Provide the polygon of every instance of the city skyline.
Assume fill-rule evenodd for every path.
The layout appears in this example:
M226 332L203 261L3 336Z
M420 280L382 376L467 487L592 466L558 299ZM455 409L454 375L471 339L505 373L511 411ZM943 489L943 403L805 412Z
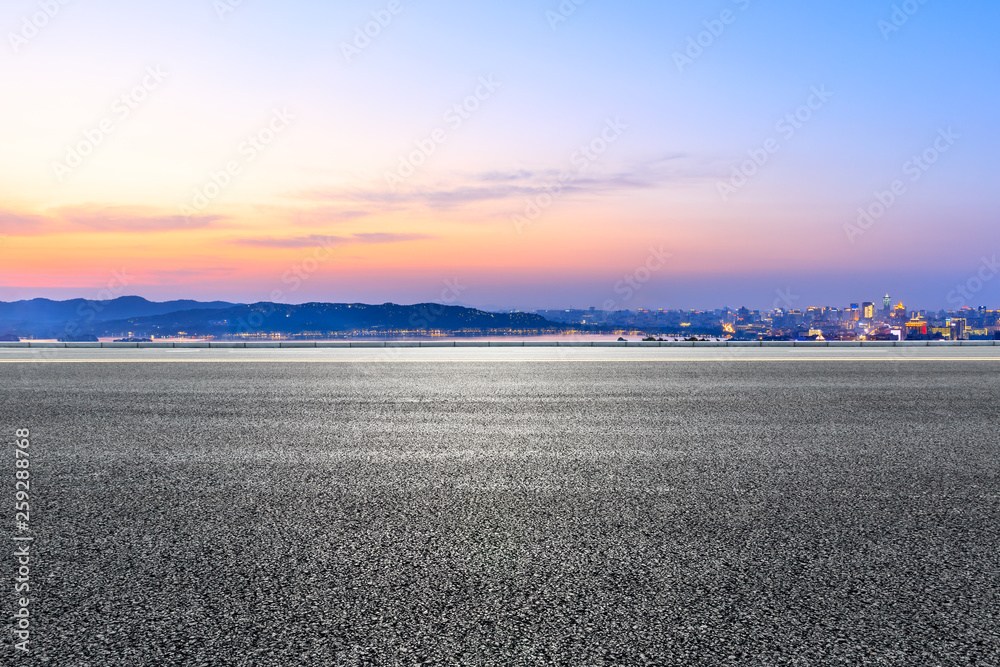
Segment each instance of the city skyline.
M909 300L887 294L870 302L856 298L840 303L810 302L790 290L775 290L769 302L739 302L732 299L716 304L710 304L693 307L681 307L665 305L636 305L633 298L606 299L602 301L562 304L555 307L532 308L526 307L486 306L467 302L459 298L463 291L457 282L447 281L438 298L425 301L405 301L391 300L380 302L321 300L297 301L285 300L233 301L216 299L212 302L237 304L272 303L283 305L303 305L309 303L324 303L378 305L386 304L401 305L437 304L458 306L492 312L533 312L570 310L579 311L657 311L708 312L746 308L752 311L769 312L781 310L785 312L815 310L847 310L854 306L873 305L875 312L881 312L887 299L891 300L890 311ZM182 296L178 299L156 299L129 292L125 289L126 285L117 282L95 292L89 297L73 296L65 298L34 297L0 300L5 304L42 300L60 303L79 300L89 303L100 303L122 298L136 298L155 303L170 301L191 301L207 303L209 299L196 299ZM944 306L932 306L911 302L906 306L907 312L957 312L963 310L977 310L1000 311L1000 303L976 302L974 292L956 290L952 295L957 302ZM967 302L963 295L971 297Z

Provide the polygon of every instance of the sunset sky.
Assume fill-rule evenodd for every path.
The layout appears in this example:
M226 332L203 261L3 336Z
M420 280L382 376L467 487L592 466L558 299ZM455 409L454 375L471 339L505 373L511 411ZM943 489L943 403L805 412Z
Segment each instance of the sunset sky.
M757 0L679 2L386 0L344 3L313 0L7 0L0 8L0 88L0 299L97 297L102 291L164 299L397 302L443 301L488 308L637 307L670 308L771 307L781 293L793 308L875 300L886 292L914 307L947 308L947 294L1000 252L997 109L1000 102L1000 4L983 0L772 2ZM1000 276L988 278L975 296L984 305L1000 308ZM615 285L649 275L629 299Z

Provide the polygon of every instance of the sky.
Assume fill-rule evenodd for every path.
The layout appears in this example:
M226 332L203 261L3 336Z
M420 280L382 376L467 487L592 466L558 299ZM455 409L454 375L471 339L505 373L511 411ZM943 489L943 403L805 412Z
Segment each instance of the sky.
M433 301L494 309L796 307L879 300L886 293L914 308L1000 307L1000 188L995 187L1000 95L1000 4L983 0L676 1L526 0L484 3L452 0L385 0L338 3L302 0L6 0L0 17L0 300L120 296L239 301L409 303Z

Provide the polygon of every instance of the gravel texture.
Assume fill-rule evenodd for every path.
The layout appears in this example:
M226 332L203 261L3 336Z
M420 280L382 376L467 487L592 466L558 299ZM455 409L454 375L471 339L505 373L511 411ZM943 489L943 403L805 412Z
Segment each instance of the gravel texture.
M1000 411L1000 362L778 361L635 363L610 361L411 363L253 363L5 364L0 367L0 422L10 443L15 428L31 428L34 625L29 665L1000 665ZM1 567L4 582L16 567L9 556ZM0 651L13 655L7 631Z

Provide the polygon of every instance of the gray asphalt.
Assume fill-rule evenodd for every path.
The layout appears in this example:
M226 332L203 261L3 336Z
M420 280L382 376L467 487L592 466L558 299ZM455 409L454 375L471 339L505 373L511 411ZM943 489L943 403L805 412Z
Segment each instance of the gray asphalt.
M547 351L410 351L388 358L369 351L254 353L139 350L0 355L0 424L9 443L16 428L31 428L34 625L30 664L75 665L719 665L1000 665L1000 357L973 350L952 358L804 352L780 350L741 357L640 350L583 351L561 357ZM5 582L15 568L9 556L0 564ZM5 631L3 656L14 654Z

